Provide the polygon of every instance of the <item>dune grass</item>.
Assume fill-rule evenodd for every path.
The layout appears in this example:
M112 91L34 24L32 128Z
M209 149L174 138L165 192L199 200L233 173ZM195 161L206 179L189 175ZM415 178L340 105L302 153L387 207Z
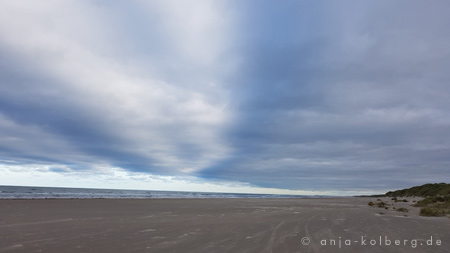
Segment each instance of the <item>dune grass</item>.
M396 202L407 202L407 200L398 200L397 197L407 197L414 196L423 197L425 198L417 202L412 206L421 207L420 214L422 216L443 216L450 215L450 184L442 183L436 184L427 184L406 189L387 192L386 196L392 197L392 200ZM400 208L396 210L399 211Z
M450 184L442 183L436 183L434 184L427 184L420 186L416 186L411 188L394 191L387 192L385 195L391 197L403 197L416 196L420 197L437 196L443 196L450 195Z

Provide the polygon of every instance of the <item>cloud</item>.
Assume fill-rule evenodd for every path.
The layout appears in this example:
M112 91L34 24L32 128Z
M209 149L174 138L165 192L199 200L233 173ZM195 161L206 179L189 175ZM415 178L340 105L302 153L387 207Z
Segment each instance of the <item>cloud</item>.
M180 176L212 183L228 182L265 188L324 191L375 191L445 180L449 164L450 138L448 70L450 66L450 37L447 31L449 4L443 1L428 3L400 1L355 2L291 1L274 4L269 1L204 1L195 4L176 1L133 1L129 3L111 2L66 1L63 5L56 1L0 2L0 156L3 164L21 164L28 170L34 170L29 165L47 166L49 172L88 173L120 168L127 172L163 176Z
M448 75L444 69L450 66L448 55L450 51L448 34L443 31L450 20L441 12L449 7L447 3L440 2L433 5L399 2L356 3L292 2L274 6L265 1L256 7L251 4L242 10L242 24L237 55L244 55L242 66L235 81L245 83L235 87L236 106L233 112L237 121L229 136L236 150L235 156L228 161L204 171L202 176L209 178L235 179L248 180L257 185L296 189L384 189L388 187L400 187L445 180L450 160L444 155L450 151L448 112ZM393 10L402 9L401 13Z
M2 81L2 113L4 118L25 127L31 127L45 135L54 135L53 139L64 141L69 147L63 148L53 145L54 150L49 150L38 159L46 161L56 159L68 163L104 163L114 165L123 165L132 170L156 171L163 173L182 171L186 167L193 171L200 169L226 156L229 149L220 137L221 129L226 126L227 114L223 109L224 102L217 90L192 87L187 73L182 72L178 78L165 80L164 73L158 75L158 66L154 68L156 73L152 73L152 66L158 62L150 62L150 72L146 69L148 65L141 65L122 59L123 55L113 53L121 50L121 44L115 44L112 39L120 34L107 26L108 21L117 10L110 11L87 3L74 1L63 6L49 2L37 4L32 2L4 4L1 30L2 54L6 56L2 62L4 77ZM32 145L41 139L40 135L31 133L27 141ZM166 57L174 59L185 57L175 50ZM187 31L171 29L173 36L182 36ZM172 6L172 10L184 13L183 6ZM196 22L193 15L186 15L185 20ZM216 50L212 48L207 60L214 56ZM79 160L78 155L88 156L87 161ZM84 17L82 23L74 22L80 17ZM74 149L77 155L68 156ZM194 81L210 82L215 80L199 80ZM168 42L178 46L174 40ZM100 47L106 44L106 50ZM143 33L148 32L142 27Z

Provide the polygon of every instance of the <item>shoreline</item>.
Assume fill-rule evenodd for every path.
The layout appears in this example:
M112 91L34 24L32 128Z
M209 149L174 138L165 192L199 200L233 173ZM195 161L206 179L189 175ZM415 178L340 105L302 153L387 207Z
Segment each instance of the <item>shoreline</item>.
M210 198L286 198L337 197L341 196L319 195L278 194L272 193L243 193L221 192L207 192L185 191L173 191L151 190L116 189L79 188L57 187L14 186L8 186L0 185L0 199L44 199L48 198L63 199L90 199L94 198L99 199L103 198L110 199L158 199L162 198L185 199Z

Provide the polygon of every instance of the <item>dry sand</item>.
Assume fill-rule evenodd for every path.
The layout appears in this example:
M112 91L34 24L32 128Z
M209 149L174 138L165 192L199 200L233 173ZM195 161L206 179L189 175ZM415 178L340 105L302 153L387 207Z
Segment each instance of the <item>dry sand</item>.
M347 252L450 252L450 221L449 217L428 218L418 216L418 208L411 208L409 203L393 203L396 208L404 206L410 210L407 214L391 209L387 210L367 205L370 200L376 202L376 198L331 198L329 199L151 199L143 200L121 199L49 200L0 200L0 252L172 252ZM396 240L400 240L400 245L395 245ZM385 202L393 202L384 197ZM432 246L426 245L432 242Z

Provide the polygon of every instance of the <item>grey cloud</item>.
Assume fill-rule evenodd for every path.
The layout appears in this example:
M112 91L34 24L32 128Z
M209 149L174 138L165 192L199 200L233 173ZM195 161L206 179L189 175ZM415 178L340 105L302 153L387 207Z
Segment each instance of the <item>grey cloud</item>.
M86 21L79 25L62 18L59 26L44 25L69 9L56 10L49 7L45 24L43 14L36 13L21 23L11 16L10 26L0 26L0 153L4 159L27 163L58 163L81 172L99 164L120 167L127 170L174 176L193 175L212 181L237 181L265 187L308 190L383 190L429 182L448 180L450 141L449 101L450 37L446 30L450 23L448 2L390 1L363 2L351 1L291 1L275 4L269 1L226 1L204 7L186 6L180 9L176 1L137 2L132 4L79 2L73 6L75 18L80 9L87 8ZM13 35L32 28L38 32L27 40L15 39Z
M447 154L450 149L448 110L450 106L447 69L450 65L448 54L450 37L444 31L450 20L442 11L450 6L442 1L433 5L416 2L395 2L357 3L348 1L348 5L339 3L315 4L304 9L286 7L284 14L291 17L307 16L306 20L297 19L293 21L279 16L278 9L266 8L255 14L250 8L242 11L252 25L242 27L244 42L242 53L247 55L244 65L248 65L239 73L246 87L236 87L239 107L234 110L239 119L230 137L234 141L233 146L238 148L237 156L228 162L205 171L203 176L248 181L261 186L297 189L383 189L449 179L445 176L450 164ZM269 29L253 31L253 25L260 22ZM300 39L304 29L309 38ZM246 32L253 35L249 39ZM315 15L309 15L311 9Z
M40 9L30 6L5 6L4 10L16 12L19 17L11 17L11 27L3 27L1 67L2 65L0 112L6 119L23 128L32 127L36 133L26 132L29 145L15 146L15 151L4 155L18 159L38 152L37 162L51 162L58 161L63 164L72 164L73 168L78 162L88 167L98 164L107 164L135 171L143 171L164 174L178 173L185 167L196 170L225 155L227 151L217 134L223 119L221 96L216 89L203 89L196 83L210 81L196 75L190 75L188 66L176 50L179 41L170 41L166 31L160 30L165 20L161 15L148 19L142 6L136 6L133 10L125 9L127 18L116 18L113 14L118 12L114 5L102 10L80 1L58 11L46 5ZM53 27L46 26L45 19L52 20L62 12L70 12L69 17L84 7L91 8L86 18L93 23L93 27L86 26L86 20L79 26L73 24L69 18L63 18ZM119 42L107 40L119 35L128 35L131 31L126 28L131 26L145 33L144 38L132 36ZM11 29L20 28L37 31L18 31L23 34L34 33L36 38L18 42ZM36 150L44 136L50 138L45 141L50 144L54 138L67 146L47 145L45 152ZM117 32L101 26L108 21L122 24ZM134 43L144 43L148 49L137 47L139 56L129 51ZM32 15L19 22L21 13L27 7ZM181 70L172 72L176 78L167 78L165 71L170 72L173 67ZM99 27L111 32L100 31L100 38L95 32ZM99 48L102 42L106 44L106 49ZM19 137L25 142L23 133L18 133ZM145 24L152 24L155 29L149 28ZM162 64L158 59L166 57ZM5 150L12 146L5 144ZM47 12L45 17L39 12ZM140 23L144 18L146 23ZM182 62L176 63L177 58ZM73 32L68 28L75 28ZM86 36L80 38L75 35Z

